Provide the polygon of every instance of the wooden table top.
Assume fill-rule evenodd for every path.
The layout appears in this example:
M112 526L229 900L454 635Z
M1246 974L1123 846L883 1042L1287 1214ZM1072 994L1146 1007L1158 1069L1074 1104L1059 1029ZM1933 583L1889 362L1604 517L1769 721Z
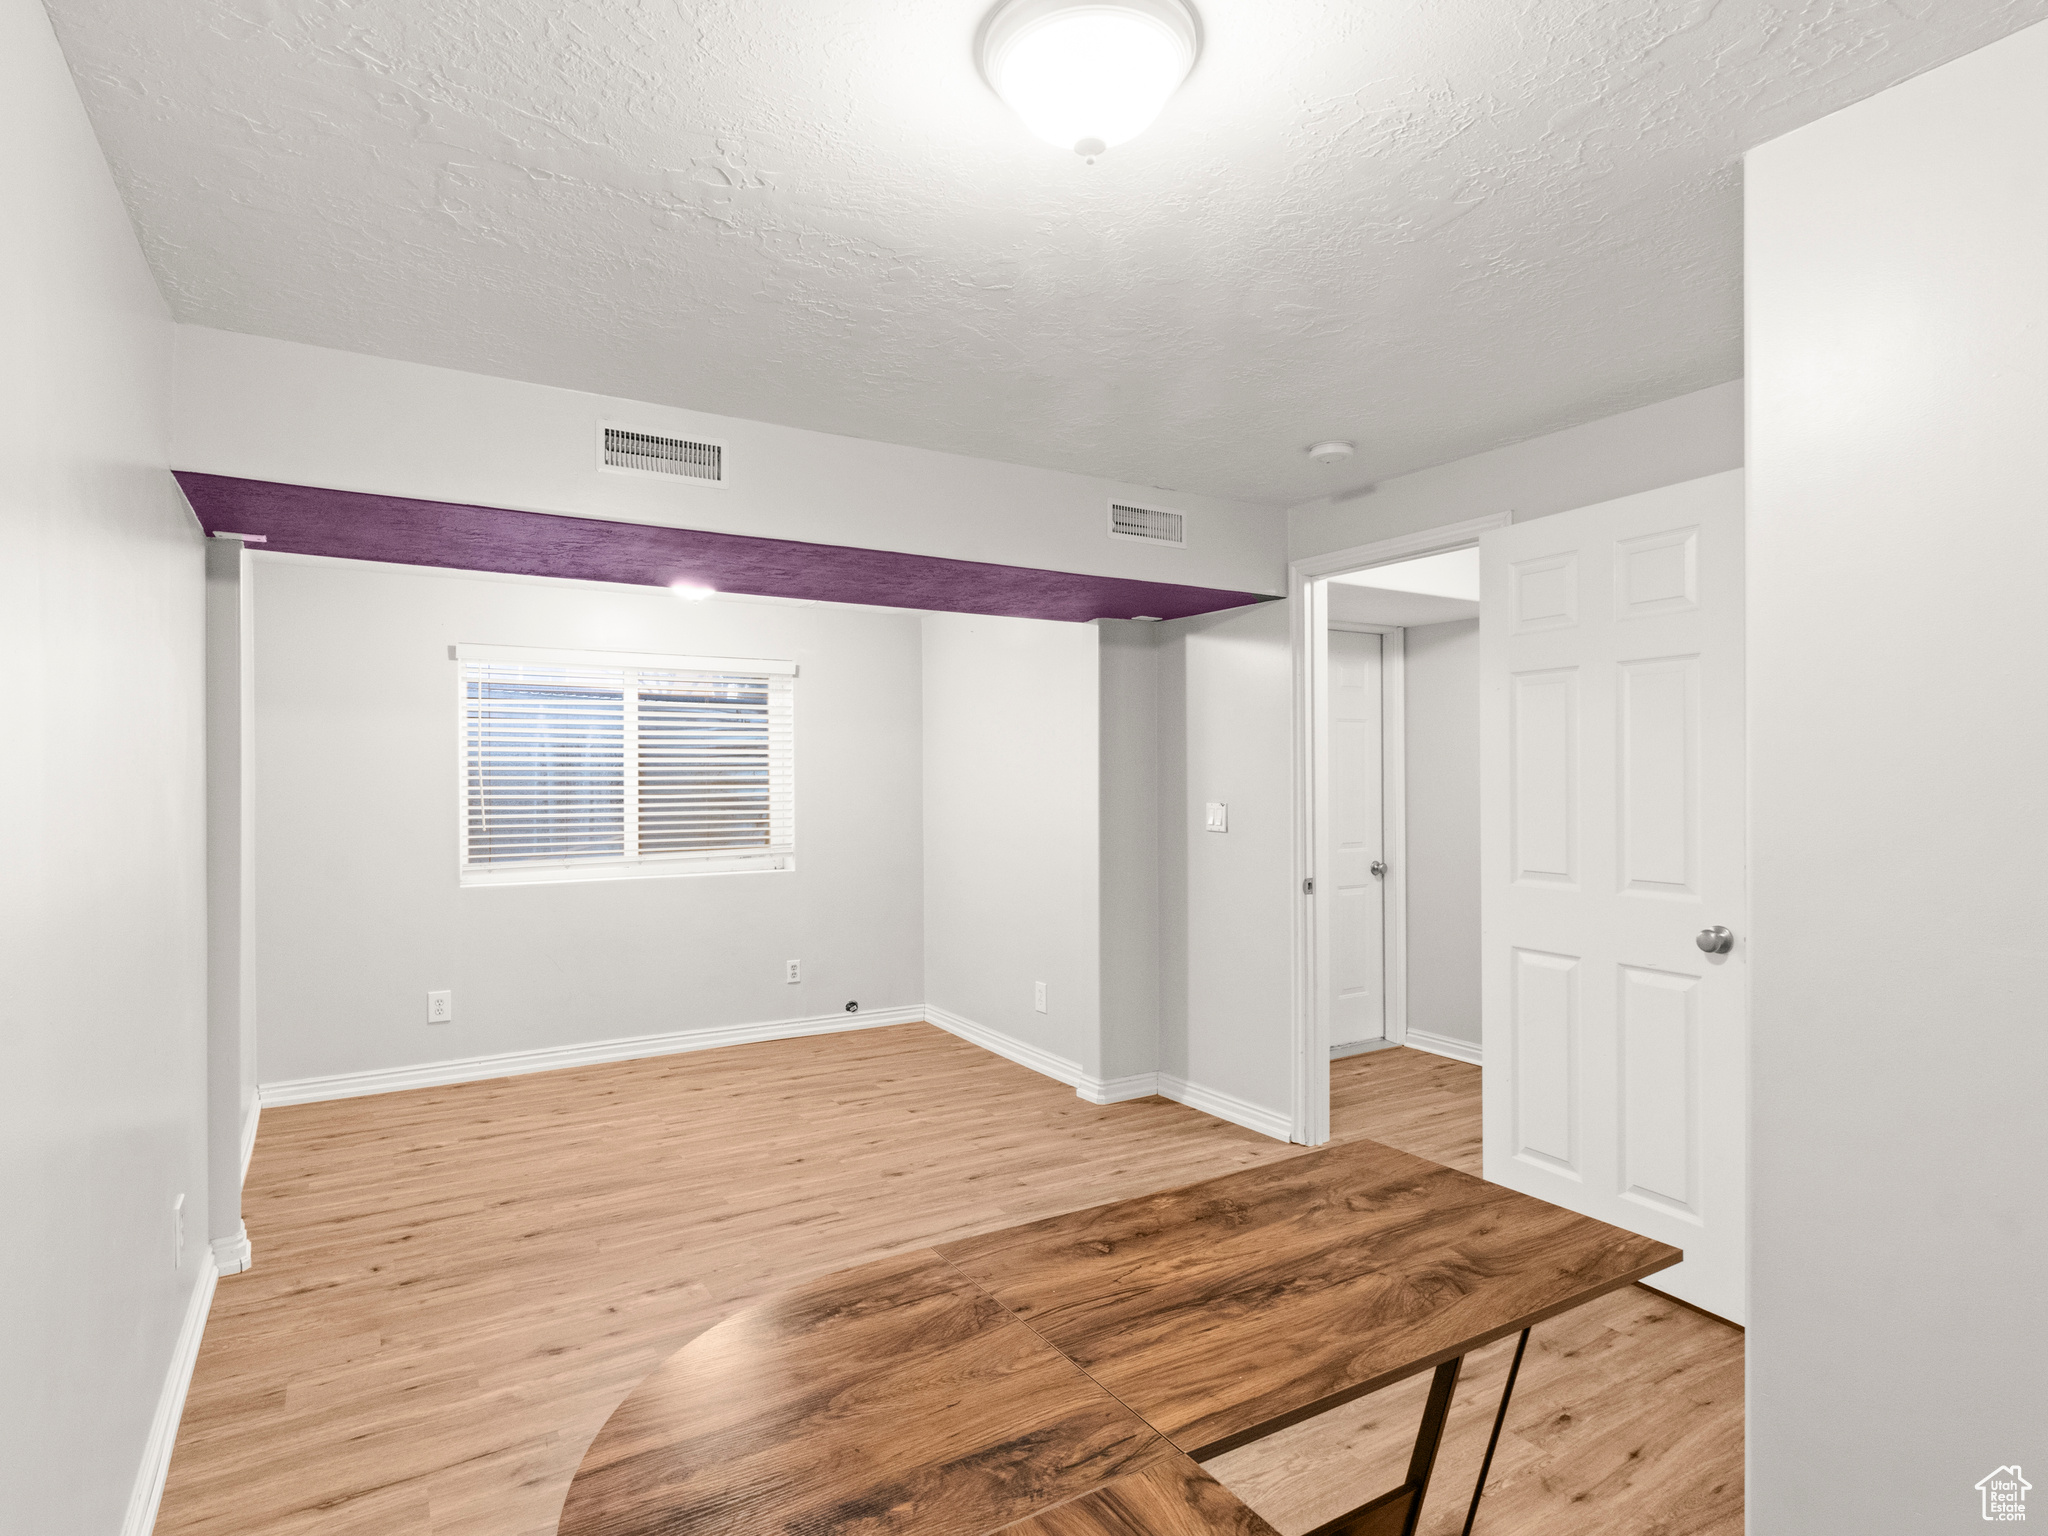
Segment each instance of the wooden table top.
M1435 1365L1680 1261L1681 1251L1369 1141L1353 1141L1173 1190L894 1257L802 1285L722 1323L683 1348L630 1394L595 1439L569 1491L559 1536L685 1536L852 1533L868 1536L1136 1536L1273 1536L1270 1528L1191 1459L1219 1453Z
M1370 1141L1353 1141L1148 1197L1105 1205L936 1248L1178 1447L1203 1460L1456 1357L1679 1262L1681 1250Z

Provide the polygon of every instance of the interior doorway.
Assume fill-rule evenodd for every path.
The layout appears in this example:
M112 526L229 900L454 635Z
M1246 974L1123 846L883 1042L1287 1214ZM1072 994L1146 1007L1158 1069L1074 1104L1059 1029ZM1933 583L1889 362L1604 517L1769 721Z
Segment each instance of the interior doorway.
M1496 518L1297 563L1301 873L1297 1138L1314 1145L1328 1138L1330 1052L1362 1012L1345 908L1351 901L1344 780L1360 777L1342 737L1366 716L1339 675L1360 654L1343 621L1371 617L1402 631L1407 699L1406 848L1385 859L1386 1039L1417 1046L1419 868L1444 829L1422 834L1414 799L1438 774L1417 766L1418 624L1383 605L1361 614L1345 593L1364 584L1386 606L1464 560L1473 570L1475 660L1467 702L1473 792L1466 801L1474 946L1451 969L1476 986L1469 1059L1483 1064L1485 1178L1685 1249L1685 1263L1658 1275L1655 1287L1736 1324L1745 1321L1747 1076L1742 474L1733 471L1511 525Z
M1478 535L1510 521L1501 515L1295 563L1300 736L1297 743L1299 900L1294 1139L1314 1146L1329 1138L1330 1061L1391 1046L1413 1044L1478 1061L1477 868L1458 874L1476 848ZM1447 1036L1411 1029L1413 925L1413 859L1422 861L1425 927L1470 926L1470 942L1425 945L1431 1023L1448 1015L1470 1023ZM1438 669L1436 682L1425 678L1425 695L1440 693L1451 653L1471 674L1465 691L1434 711L1426 771L1416 783L1410 773L1410 754L1425 747L1408 728L1420 701L1411 686L1411 637L1432 637L1418 653ZM1440 800L1429 834L1418 845L1410 836L1419 812ZM1464 736L1451 746L1439 741L1444 721L1456 721ZM1452 779L1471 788L1469 808L1444 791Z

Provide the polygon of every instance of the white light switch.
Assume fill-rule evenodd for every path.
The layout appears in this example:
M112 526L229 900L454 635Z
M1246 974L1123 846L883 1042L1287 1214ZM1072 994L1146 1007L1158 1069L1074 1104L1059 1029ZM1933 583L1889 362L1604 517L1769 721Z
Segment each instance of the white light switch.
M427 1022L431 1024L452 1021L452 991L441 990L428 992Z
M1043 980L1034 982L1034 1004L1035 1010L1042 1013L1047 1012L1047 985Z
M1219 802L1210 802L1205 804L1205 830L1218 833L1227 832L1228 826L1227 805Z

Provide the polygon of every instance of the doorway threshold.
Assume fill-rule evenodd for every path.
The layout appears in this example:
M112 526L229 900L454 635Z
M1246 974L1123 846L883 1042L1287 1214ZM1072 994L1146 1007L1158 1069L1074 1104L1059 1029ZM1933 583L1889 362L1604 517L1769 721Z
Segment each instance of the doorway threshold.
M1334 1060L1342 1058L1393 1047L1397 1042L1384 1038L1340 1044L1335 1044L1330 1047L1330 1059Z

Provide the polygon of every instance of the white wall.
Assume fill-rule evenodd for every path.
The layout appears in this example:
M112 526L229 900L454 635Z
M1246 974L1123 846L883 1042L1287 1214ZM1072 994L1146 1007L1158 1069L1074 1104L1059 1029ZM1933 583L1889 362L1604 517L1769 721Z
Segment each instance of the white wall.
M1070 1080L1101 1077L1101 894L1098 627L1091 625L945 614L923 616L924 920L925 1000L931 1008L1004 1036L1046 1059L1032 1064ZM1033 983L1048 985L1048 1010L1035 1011Z
M180 469L363 491L910 552L955 558L1261 592L1284 591L1285 517L1274 508L1161 491L1100 479L820 433L184 325L180 329L172 463ZM730 483L723 489L598 473L595 434L601 421L722 441ZM1180 550L1111 539L1105 530L1111 497L1187 512L1188 548Z
M1100 669L1099 703L1101 899L1101 1077L1112 1081L1137 1079L1157 1071L1159 1046L1160 924L1160 710L1159 625L1106 620L1098 622Z
M138 249L40 4L0 0L0 125L12 150L0 240L0 331L7 339L0 381L0 653L7 657L7 709L0 772L0 1029L5 1040L7 1109L0 1116L0 1175L8 1192L6 1262L0 1273L0 1524L25 1533L116 1533L122 1525L190 1303L211 1273L206 1234L202 537L165 469L172 326ZM187 1240L181 1267L173 1268L172 1201L185 1193Z
M1160 1071L1252 1106L1284 1128L1291 1116L1294 841L1292 670L1288 605L1274 603L1160 625L1161 988ZM1212 800L1228 805L1229 831L1205 832L1202 807Z
M1507 510L1522 521L1740 467L1743 461L1743 384L1735 381L1472 457L1405 475L1355 492L1300 505L1289 512L1290 558L1298 559Z
M1478 624L1477 619L1407 628L1405 632L1405 771L1407 803L1407 892L1408 1030L1476 1045L1480 1040L1479 795L1478 766L1479 698Z
M919 636L916 618L879 611L724 600L685 604L663 590L505 579L257 554L257 825L260 1072L265 1084L608 1040L836 1014L851 999L868 1011L920 1002ZM461 643L776 658L797 661L797 868L793 871L461 888L457 882L457 685L448 647ZM453 989L455 1021L426 1025L425 993ZM785 959L803 960L803 982L783 982Z
M2048 27L2037 26L1752 152L1747 160L1753 922L1752 1313L1749 1331L1749 1529L1807 1535L1981 1529L1976 1481L2005 1463L2025 1464L2041 1504L2048 1409L2048 1223L2041 1218L2048 1149L2048 1039L2041 994L2048 928L2044 574L2048 565Z
M249 579L249 556L240 540L218 539L207 545L205 618L207 851L209 1176L208 1233L219 1272L232 1275L250 1267L252 1256L242 1212L242 1195L259 1105L255 949L253 584Z

